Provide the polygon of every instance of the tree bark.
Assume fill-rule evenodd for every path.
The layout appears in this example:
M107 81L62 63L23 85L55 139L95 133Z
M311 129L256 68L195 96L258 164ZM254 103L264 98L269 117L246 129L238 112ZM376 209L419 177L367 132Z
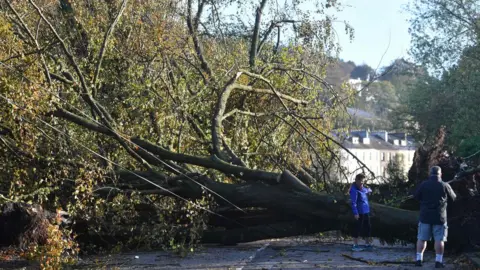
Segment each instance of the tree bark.
M346 230L351 229L355 221L352 214L349 200L347 196L323 194L305 190L300 191L285 183L281 183L275 186L271 186L261 183L228 184L216 182L204 177L195 179L200 182L210 190L223 197L213 195L220 206L226 206L230 207L230 203L243 209L252 207L266 209L279 213L290 216L292 220L301 220L308 223L329 224L328 228ZM371 219L374 230L373 235L388 240L398 239L411 242L415 240L418 218L418 212L395 208L371 202ZM201 197L201 189L194 189L195 185L188 181L183 181L176 186L183 189L181 193L197 197ZM224 199L229 200L227 205ZM158 182L154 178L150 180Z
M202 239L203 243L237 244L236 243L330 231L340 231L349 236L356 224L352 212L348 195L333 195L315 192L308 189L300 188L297 183L293 186L291 181L280 181L277 185L273 186L258 182L238 184L229 184L216 182L206 177L194 174L190 176L213 192L214 197L219 206L213 210L217 215L210 215L208 224L209 228L205 233ZM418 203L411 206L412 211L388 206L371 202L371 210L372 236L377 237L388 243L400 242L405 243L412 243L416 241L418 221ZM462 250L480 244L480 235L477 222L480 218L480 212L475 209L480 209L480 196L462 197L454 203L449 204L448 213L449 237L447 247L456 250ZM157 183L168 183L168 187L177 193L189 198L200 198L202 194L202 189L191 181L181 177L172 177L167 180L156 179L157 176L148 173L142 175ZM148 209L143 209L144 220L151 220L152 214ZM242 211L236 209L232 206L241 207ZM120 179L128 179L122 175ZM282 175L289 175L288 171ZM134 181L130 176L129 181Z

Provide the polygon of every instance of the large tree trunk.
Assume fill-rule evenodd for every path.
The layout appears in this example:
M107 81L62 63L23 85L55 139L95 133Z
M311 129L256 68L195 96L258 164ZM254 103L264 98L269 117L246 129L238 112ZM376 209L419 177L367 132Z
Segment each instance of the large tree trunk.
M237 212L228 214L222 213L222 217L213 216L210 224L234 230L239 234L243 230L249 234L254 230L271 232L262 234L264 238L277 237L296 234L300 231L312 232L330 230L338 230L347 231L351 230L354 221L348 196L321 194L294 185L290 185L291 181L286 181L279 185L271 186L260 183L228 184L216 182L204 177L198 177L194 179L200 182L215 194L218 204L224 208L234 205L243 209L253 208L262 210L254 210L253 215ZM371 219L374 230L372 234L386 240L398 240L411 241L415 240L417 221L417 212L394 208L379 204L371 203ZM201 191L198 186L190 181L183 181L176 187L181 195L187 195L191 198L201 196ZM245 237L238 237L238 241L242 241L263 238L260 236L251 236ZM278 230L278 234L267 226L278 227L285 226L285 230ZM213 232L208 232L206 239L209 243L214 239ZM148 178L153 181L157 179Z
M332 195L306 191L295 190L285 183L281 185L271 186L259 183L235 184L219 183L204 177L198 177L194 180L199 181L209 189L222 197L215 196L220 206L215 212L220 216L211 215L209 223L210 229L205 232L202 241L208 243L233 244L271 238L276 238L336 230L348 234L352 231L355 224L348 196L344 195ZM371 203L372 236L377 237L389 243L397 241L405 243L412 243L416 241L418 218L418 212L391 207L375 203ZM463 197L449 207L449 239L447 247L459 250L480 244L480 239L475 238L478 233L478 225L476 221L480 219L480 213L476 209L480 209L480 197ZM195 197L202 195L192 182L184 182L179 187L184 195ZM231 204L247 210L241 211L235 209Z
M240 207L259 207L274 211L275 215L267 216L262 222L241 228L234 228L223 231L211 231L206 233L204 240L208 242L217 242L224 243L243 242L268 238L291 236L301 234L335 230L339 230L349 234L355 224L348 199L343 196L334 196L312 192L306 193L285 189L281 187L271 187L259 184L252 184L234 185L215 183L211 183L207 186ZM447 247L458 250L473 247L480 244L480 239L478 229L478 220L480 220L480 196L469 197L462 197L454 203L449 205L448 211L449 237ZM372 235L388 242L393 242L397 240L404 242L414 243L416 239L418 222L418 211L413 211L390 207L381 204L371 203L371 209ZM247 218L240 216L239 223Z
M276 211L280 215L287 215L293 217L291 220L297 221L301 224L315 224L318 231L334 230L351 231L354 221L349 201L346 196L334 196L312 192L306 193L298 191L294 191L281 187L274 187L257 184L251 184L233 185L216 183L212 183L207 186L236 205L242 207L259 207ZM372 203L371 221L374 229L373 235L386 240L392 240L397 239L411 242L415 239L417 222L417 212L394 208L379 204ZM306 230L312 232L311 228ZM296 224L296 228L301 225Z

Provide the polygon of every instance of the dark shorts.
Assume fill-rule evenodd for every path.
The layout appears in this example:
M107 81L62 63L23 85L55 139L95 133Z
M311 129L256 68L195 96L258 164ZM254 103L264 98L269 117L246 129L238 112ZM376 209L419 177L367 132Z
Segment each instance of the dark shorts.
M369 214L368 213L366 214L359 214L359 218L356 222L355 228L354 228L353 232L352 237L357 238L360 236L365 237L370 237L371 235L371 226Z
M430 241L433 235L434 241L441 241L445 242L447 241L448 233L448 227L446 223L442 225L437 225L427 224L420 222L419 221L418 228L418 234L417 236L418 240L425 241Z

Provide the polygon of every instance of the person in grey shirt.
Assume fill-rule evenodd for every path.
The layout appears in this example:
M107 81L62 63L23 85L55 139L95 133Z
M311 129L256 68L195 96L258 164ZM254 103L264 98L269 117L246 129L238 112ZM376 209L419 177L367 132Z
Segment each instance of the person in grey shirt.
M436 259L435 268L444 268L443 260L444 244L447 240L448 231L447 220L447 204L448 200L455 200L456 196L450 185L442 180L441 168L437 166L431 167L429 179L421 183L414 195L415 198L420 201L420 212L418 228L417 243L416 266L422 266L423 256L426 246L426 241L429 241L433 236L435 243Z

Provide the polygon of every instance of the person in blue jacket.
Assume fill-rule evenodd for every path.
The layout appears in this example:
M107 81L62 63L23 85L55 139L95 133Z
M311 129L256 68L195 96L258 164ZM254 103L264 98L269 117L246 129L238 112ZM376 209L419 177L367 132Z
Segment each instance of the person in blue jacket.
M366 249L372 249L371 242L372 244L371 235L371 226L369 212L370 214L370 209L368 199L368 193L372 192L372 190L364 186L364 181L366 177L364 174L358 174L355 178L355 183L353 183L349 191L350 195L352 210L356 223L354 230L352 235L354 243L352 249L354 251L360 251ZM359 236L363 236L366 243L365 248L361 248L358 243L359 239Z

